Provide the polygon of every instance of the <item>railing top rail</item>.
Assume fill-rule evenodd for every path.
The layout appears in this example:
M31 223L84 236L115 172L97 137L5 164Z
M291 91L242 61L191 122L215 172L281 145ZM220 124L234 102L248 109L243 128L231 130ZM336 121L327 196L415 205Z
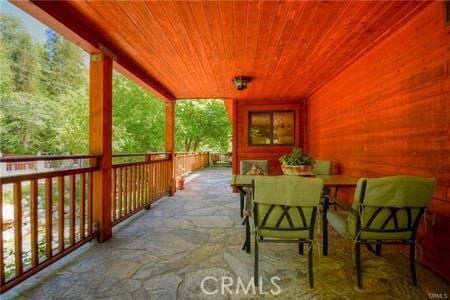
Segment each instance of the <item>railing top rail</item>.
M127 157L138 156L155 155L167 155L171 153L169 152L148 152L144 153L123 153L113 154L112 157Z
M88 159L97 158L95 159L102 157L102 155L100 154L88 154L84 155L44 155L30 156L32 155L26 156L14 156L0 157L0 163L5 162L19 162L40 161L47 161L60 160L81 159Z
M37 180L46 178L62 176L77 174L82 173L93 172L99 169L96 165L95 167L87 167L68 169L64 169L52 171L40 172L23 174L15 175L0 176L0 184L5 184L23 181L33 180Z
M133 166L142 165L154 164L160 162L170 161L170 159L166 158L162 159L153 160L145 161L134 162L120 163L116 163L112 165L112 168L115 169L120 168Z
M175 152L176 155L191 155L198 154L196 155L201 154L207 154L210 152Z

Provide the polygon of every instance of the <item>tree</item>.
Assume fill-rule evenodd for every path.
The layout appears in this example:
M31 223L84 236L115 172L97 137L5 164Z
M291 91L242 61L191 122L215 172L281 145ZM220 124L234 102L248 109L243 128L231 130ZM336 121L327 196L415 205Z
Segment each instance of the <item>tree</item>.
M41 58L42 73L41 84L48 96L55 97L72 92L77 92L81 89L86 89L87 77L87 66L85 65L83 51L75 45L49 28L46 32L46 41L43 47Z
M113 78L113 150L117 152L152 152L164 150L164 103L152 95L130 80L115 72Z
M227 151L229 146L231 133L231 126L224 104L222 100L186 100L177 102L176 113L176 151L199 151L197 150Z
M2 60L2 71L5 70L11 74L14 91L31 93L36 92L37 84L35 73L36 73L37 69L38 60L35 54L36 50L31 36L24 28L20 21L13 17L0 13L0 42L3 46L2 52L9 63L7 68Z
M87 69L84 65L84 60L83 52L78 48L52 31L47 31L47 39L44 45L32 39L31 35L26 31L20 21L13 17L0 14L0 45L1 49L0 60L1 65L0 126L0 152L19 154L34 154L41 152L52 154L60 154L70 152L86 152L88 140L88 98Z
M51 154L84 153L88 152L89 127L89 107L87 54L52 30L46 32L46 39L44 43L34 40L17 18L0 14L0 152L16 154L35 154L39 152ZM114 73L113 80L113 152L145 152L164 151L164 102L160 100L118 73ZM219 100L202 100L198 101L177 101L176 118L176 151L215 150L226 151L229 145L231 128L223 102Z

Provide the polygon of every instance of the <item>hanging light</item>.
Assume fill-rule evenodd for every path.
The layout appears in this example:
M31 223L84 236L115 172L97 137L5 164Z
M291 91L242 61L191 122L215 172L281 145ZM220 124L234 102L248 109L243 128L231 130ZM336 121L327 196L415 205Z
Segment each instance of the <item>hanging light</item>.
M235 77L232 81L236 87L238 91L241 91L246 89L248 84L250 81L250 77L244 76L237 76L239 77Z

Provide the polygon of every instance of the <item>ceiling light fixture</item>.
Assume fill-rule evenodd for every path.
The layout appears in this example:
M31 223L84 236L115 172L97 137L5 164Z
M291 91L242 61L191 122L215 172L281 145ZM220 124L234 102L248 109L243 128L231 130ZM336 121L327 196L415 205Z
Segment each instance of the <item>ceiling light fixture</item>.
M250 77L244 76L236 76L232 81L236 87L238 91L241 91L246 89L248 84L250 81Z

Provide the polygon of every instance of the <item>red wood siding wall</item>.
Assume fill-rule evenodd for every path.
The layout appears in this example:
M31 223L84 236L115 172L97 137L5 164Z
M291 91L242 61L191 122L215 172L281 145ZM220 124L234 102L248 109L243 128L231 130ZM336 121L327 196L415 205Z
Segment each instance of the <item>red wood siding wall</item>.
M435 222L433 226L431 216L427 217L428 233L424 232L423 223L418 240L424 252L421 262L443 277L450 279L450 78L450 27L444 27L442 2L434 2L402 28L358 60L337 77L314 93L310 99L310 119L309 128L311 153L317 159L332 159L341 173L361 177L365 176L374 177L398 174L407 174L437 178L438 184L431 210L435 215Z
M248 116L250 111L274 111L291 110L295 111L295 145L305 148L307 145L307 137L305 132L307 120L307 113L305 113L305 105L306 101L301 100L293 101L271 100L273 101L258 101L254 100L244 101L235 101L236 109L236 117L233 123L236 134L233 141L236 145L235 153L237 158L233 160L233 173L239 174L239 165L241 160L252 160L256 159L269 160L269 172L272 174L281 174L280 164L278 158L292 150L293 146L250 146L248 143L248 129L249 123Z

